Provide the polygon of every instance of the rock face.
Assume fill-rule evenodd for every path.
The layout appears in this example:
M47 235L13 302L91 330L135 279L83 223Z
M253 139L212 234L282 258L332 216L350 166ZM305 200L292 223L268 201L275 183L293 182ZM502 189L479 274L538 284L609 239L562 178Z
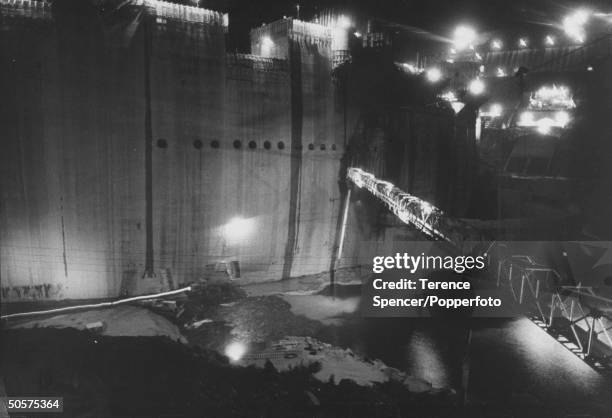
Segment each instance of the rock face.
M401 382L412 392L418 393L432 390L431 384L425 381L411 377L396 369L389 367L379 360L367 360L356 354L349 349L344 349L327 344L310 337L286 337L272 345L271 349L247 355L241 360L241 364L262 367L269 361L280 371L293 369L299 366L307 366L317 362L321 368L313 375L318 379L326 382L331 380L339 382L345 379L351 380L362 386L371 386L375 383L382 383L392 380Z
M92 330L99 334L107 336L163 336L175 341L186 342L176 325L159 315L145 308L127 305L123 305L112 308L82 311L42 318L30 319L12 324L10 328L72 328L80 330ZM96 325L94 330L92 324Z

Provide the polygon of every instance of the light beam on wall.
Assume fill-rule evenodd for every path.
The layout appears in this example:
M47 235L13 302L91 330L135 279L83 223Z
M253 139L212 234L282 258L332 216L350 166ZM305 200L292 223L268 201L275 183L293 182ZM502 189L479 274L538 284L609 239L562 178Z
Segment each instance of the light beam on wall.
M253 233L255 229L255 219L248 219L240 217L233 217L228 223L223 226L222 231L223 235L225 239L229 244L233 244L242 242L250 237Z
M263 36L261 40L261 54L264 56L270 56L274 47L274 41L268 36Z

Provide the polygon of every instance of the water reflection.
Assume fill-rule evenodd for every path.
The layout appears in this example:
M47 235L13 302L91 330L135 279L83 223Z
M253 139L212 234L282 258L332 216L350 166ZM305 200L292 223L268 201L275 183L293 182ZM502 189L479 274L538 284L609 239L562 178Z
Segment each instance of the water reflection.
M528 319L470 319L450 320L446 318L365 318L349 313L355 304L355 294L351 291L340 295L338 302L345 314L337 325L326 327L317 337L333 344L350 348L368 357L381 359L388 365L405 371L414 376L427 380L437 387L450 387L459 391L466 390L468 404L481 404L535 407L562 413L597 413L601 416L612 416L612 387L609 381L593 370ZM325 294L312 300L328 310L334 300Z
M410 375L418 377L430 382L435 387L449 387L453 384L447 362L440 350L436 340L426 333L421 330L416 330L411 336L407 346L406 370Z
M518 399L544 405L559 405L580 410L591 408L612 412L610 381L599 374L526 318L483 324L474 333L470 351L471 355L469 389L470 398L474 400L495 400L499 402L517 402ZM491 385L492 380L497 384Z

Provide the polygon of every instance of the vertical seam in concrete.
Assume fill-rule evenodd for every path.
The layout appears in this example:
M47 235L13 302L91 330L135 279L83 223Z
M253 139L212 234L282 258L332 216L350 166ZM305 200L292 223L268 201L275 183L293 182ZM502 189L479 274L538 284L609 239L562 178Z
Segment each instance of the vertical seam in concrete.
M61 211L61 222L62 244L62 252L64 268L65 275L66 279L68 276L67 257L66 250L66 246L65 229L64 216L63 197L60 197L60 201L62 202L60 207Z
M146 254L145 257L145 267L144 276L152 275L154 267L153 252L153 238L152 181L152 120L151 97L150 62L150 50L151 48L149 36L150 36L148 17L146 13L143 20L144 38L144 83L145 105L145 116L144 120L145 128L145 198L146 202L145 225Z
M289 39L289 52L291 87L291 138L290 161L290 192L288 222L287 239L285 247L284 260L282 275L283 279L290 277L293 265L293 260L298 236L299 210L299 200L300 182L302 158L302 146L303 100L301 67L302 63L301 56L301 50L297 41Z

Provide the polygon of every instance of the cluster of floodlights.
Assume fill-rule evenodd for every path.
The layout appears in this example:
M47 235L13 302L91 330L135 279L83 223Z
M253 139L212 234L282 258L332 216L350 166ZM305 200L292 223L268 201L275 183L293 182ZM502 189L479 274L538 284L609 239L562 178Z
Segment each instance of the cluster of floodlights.
M517 126L535 128L540 134L549 135L553 128L565 128L571 120L570 112L576 105L571 95L569 88L562 86L551 85L553 86L543 86L530 96L528 108L518 117Z
M474 96L479 96L483 94L486 90L486 86L484 82L480 77L476 77L467 83L467 92ZM433 84L439 83L443 78L443 74L441 70L437 67L433 67L425 71L425 76L428 81Z
M573 12L565 17L560 24L556 25L565 35L571 42L580 44L585 42L587 38L586 27L590 20L594 16L605 16L604 14L596 13L585 9L581 9ZM453 45L450 50L451 54L468 49L475 50L476 43L479 39L475 29L462 25L457 27L453 35ZM546 34L542 40L542 44L546 47L554 47L558 42L558 37L552 34ZM529 38L525 36L521 36L516 41L515 46L520 49L525 49L531 47L531 42ZM489 48L494 51L504 49L504 42L500 39L492 39L489 43Z
M327 23L327 27L331 29L331 34L333 39L343 38L348 30L354 27L354 24L350 17L343 14L340 14L328 22ZM269 35L263 35L259 40L262 56L269 56L273 55L274 49L276 47L275 42ZM361 32L356 31L352 34L358 38L362 36ZM318 18L313 21L318 24L319 22ZM285 15L284 18L288 18Z
M551 134L554 128L566 128L572 119L571 112L576 106L568 87L564 86L558 86L553 84L552 86L543 86L531 94L527 108L519 114L516 120L517 127L534 129L537 132L543 135L547 135ZM493 119L502 117L504 110L503 106L499 103L493 103L486 107L480 108L479 116Z
M466 25L460 25L455 30L453 34L451 51L451 57L446 62L453 63L452 55L463 51L467 51L474 54L476 60L482 60L482 56L476 51L476 45L482 44L482 39L474 28ZM582 43L586 40L586 26L592 16L599 16L600 14L585 10L578 10L565 17L559 26L563 31L573 42ZM466 88L467 92L473 96L479 96L485 93L486 89L485 83L481 77L478 76L467 83ZM417 72L423 72L427 81L433 84L437 84L444 79L444 75L442 71L439 67L432 67ZM502 40L498 39L492 39L489 44L491 50L501 50L504 46ZM551 47L557 44L557 38L550 34L545 36L543 42L545 46ZM517 42L518 48L527 48L531 45L528 37L520 37ZM501 67L495 68L495 76L500 77L506 77L509 73L506 68ZM480 73L484 73L484 66L480 66ZM592 72L592 67L588 67L587 70Z

